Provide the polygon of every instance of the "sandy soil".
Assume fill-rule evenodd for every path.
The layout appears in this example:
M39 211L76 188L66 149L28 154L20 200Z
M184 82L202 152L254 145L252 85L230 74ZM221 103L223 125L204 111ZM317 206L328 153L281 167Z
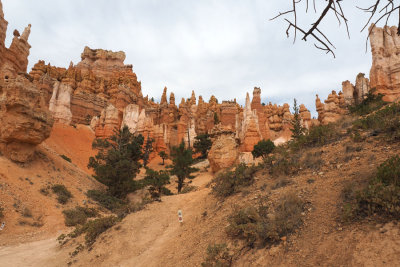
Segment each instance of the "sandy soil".
M85 194L88 189L100 188L99 183L82 170L86 164L86 157L93 152L90 148L94 135L85 126L75 128L67 126L55 126L50 138L37 147L36 160L25 164L16 164L0 156L0 203L4 210L4 216L1 220L6 223L4 230L0 232L0 246L6 246L44 239L51 237L66 229L62 213L63 209L70 208L80 205L86 198ZM72 193L73 197L66 205L62 205L57 202L55 194L48 190L49 195L40 194L40 189L49 187L55 184L63 184ZM68 162L60 157L63 153L72 159L72 163ZM65 139L71 141L64 143L64 136L70 136ZM81 148L87 151L81 154Z

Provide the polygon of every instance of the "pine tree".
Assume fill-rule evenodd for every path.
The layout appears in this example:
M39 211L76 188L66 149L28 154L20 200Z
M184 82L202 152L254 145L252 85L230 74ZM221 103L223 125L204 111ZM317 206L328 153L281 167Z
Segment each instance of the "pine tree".
M294 111L294 115L292 121L291 120L292 127L291 132L292 130L292 138L296 140L303 135L304 135L304 129L301 123L301 119L299 111L299 107L297 105L297 101L298 100L294 99L294 105L293 109Z
M196 153L201 153L201 158L207 158L208 151L211 149L212 143L212 142L209 135L207 134L202 134L195 137L196 140L193 147L194 147Z
M191 167L194 161L192 157L192 149L185 149L185 143L182 141L180 145L176 147L172 147L170 156L172 160L172 165L168 166L172 175L176 175L178 179L178 193L180 193L183 187L186 178L191 179L195 178L190 174L198 170L195 168Z
M168 157L167 153L165 151L161 151L160 150L159 155L162 159L163 160L162 165L164 165L165 161L165 159L169 158Z
M160 199L162 193L166 193L171 194L171 192L164 186L170 183L170 177L167 171L159 170L161 171L156 171L149 168L147 168L146 171L146 175L143 181L145 185L149 185L150 186L148 189L152 198L155 199Z
M150 155L153 151L153 142L156 141L148 136L143 150L143 163L144 167L146 167L148 163Z
M106 139L95 139L93 143L93 148L98 149L98 154L94 157L90 157L88 167L94 170L95 173L94 178L104 185L108 186L108 192L113 196L120 198L124 198L127 194L136 190L139 186L137 182L133 180L139 171L141 165L139 161L142 157L142 147L144 139L142 135L136 136L130 133L128 127L125 126L122 130L115 130L114 135Z

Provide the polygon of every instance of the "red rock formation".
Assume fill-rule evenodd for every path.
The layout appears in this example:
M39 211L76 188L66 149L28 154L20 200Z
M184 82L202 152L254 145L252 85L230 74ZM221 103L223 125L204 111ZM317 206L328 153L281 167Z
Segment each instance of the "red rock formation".
M235 137L235 133L229 129L225 129L222 125L217 125L211 132L211 136L213 144L208 154L208 159L210 163L210 166L213 172L216 172L222 169L228 168L232 166L238 162L239 152L239 148L238 141Z
M44 96L29 80L21 76L15 78L11 78L4 80L0 78L0 151L11 160L19 162L25 162L31 160L34 154L35 147L50 136L51 129L53 124L53 120L50 113L47 108Z
M29 51L31 47L28 42L31 26L32 25L27 26L21 36L17 30L14 31L14 37L11 44L9 48L5 48L5 43L6 33L8 22L4 19L4 15L2 5L0 1L0 75L1 79L6 77L10 78L14 78L21 72L25 73L27 69L28 61Z
M34 79L35 84L51 95L57 95L58 86L56 81L61 79L61 87L69 86L70 98L70 113L72 113L71 123L90 124L91 120L94 116L99 116L102 111L110 104L117 108L121 117L125 107L131 104L136 104L143 105L144 101L141 92L141 84L137 80L136 74L132 70L132 65L124 65L125 54L122 52L114 52L98 49L95 50L85 47L84 51L81 56L83 60L75 66L71 63L68 69L56 68L49 65L45 65L43 61L39 61L32 70L31 74ZM56 120L63 123L69 123L69 120L59 119L60 114L56 114ZM58 101L52 110L61 110L57 106ZM60 104L65 107L65 103Z
M400 100L400 57L398 45L400 42L400 36L398 36L396 27L391 27L379 28L372 24L370 28L370 39L372 55L372 66L370 72L370 88L376 88L376 93L384 94L383 100L391 102Z
M328 99L324 101L326 103L322 104L317 94L316 105L317 111L319 115L318 120L319 120L321 124L327 124L335 122L339 120L347 111L344 107L345 99L342 93L338 95L334 89L330 95L329 93Z

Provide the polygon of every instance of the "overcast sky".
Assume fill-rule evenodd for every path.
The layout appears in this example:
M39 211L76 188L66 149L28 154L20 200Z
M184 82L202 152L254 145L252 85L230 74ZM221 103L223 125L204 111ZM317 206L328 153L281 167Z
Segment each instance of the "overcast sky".
M336 59L314 48L313 43L299 40L294 44L292 38L286 38L285 30L287 26L283 20L268 21L292 1L274 0L204 0L117 0L2 0L5 17L8 22L7 45L11 43L13 29L17 29L21 32L31 22L32 30L29 42L32 46L29 61L29 69L40 59L59 67L68 67L70 62L78 63L84 46L125 52L127 56L125 63L133 65L133 69L142 83L143 94L159 100L164 86L175 93L178 104L181 97L189 98L193 89L207 101L213 93L219 100L228 100L236 98L240 103L244 102L245 92L252 92L254 86L262 88L262 102L271 102L280 104L286 102L292 104L293 98L297 98L299 103L305 103L315 116L315 93L325 99L331 90L341 90L341 81L348 80L354 82L356 76L360 71L368 75L371 64L371 51L365 52L366 33L359 33L367 18L361 11L354 8L355 4L369 1L350 1L349 6L345 6L350 23L351 40L348 40L344 26L339 27L336 21L330 18L322 26L336 46ZM299 21L306 22L304 18L300 16Z

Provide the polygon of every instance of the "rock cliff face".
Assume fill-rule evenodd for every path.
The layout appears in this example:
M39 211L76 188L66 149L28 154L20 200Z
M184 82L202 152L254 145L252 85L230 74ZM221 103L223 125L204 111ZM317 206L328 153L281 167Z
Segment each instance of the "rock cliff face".
M220 125L214 128L211 133L213 144L209 152L208 157L212 171L216 172L222 169L228 168L234 165L238 161L239 153L239 148L238 139L234 137L236 133L227 128Z
M36 85L48 94L47 99L51 95L51 110L53 113L56 121L67 124L72 123L89 124L94 116L100 116L103 109L107 108L111 104L116 108L122 117L125 107L131 104L143 104L143 98L141 94L141 84L137 80L136 74L132 70L132 65L124 65L125 52L114 52L98 49L94 50L86 47L81 55L82 61L75 66L71 63L68 69L54 67L41 61L34 66L30 74L33 78ZM62 99L57 98L60 94L60 89L62 89L61 93ZM66 104L65 99L69 99L69 104Z
M371 25L370 29L370 39L373 63L372 61L372 67L370 71L370 88L376 88L376 92L384 95L383 100L391 102L400 100L400 56L399 52L400 36L397 35L397 27L391 27L379 28L374 25Z
M30 45L28 43L31 25L27 26L21 36L16 29L10 48L6 48L4 44L6 36L7 22L4 18L1 0L0 2L0 152L7 157L14 161L21 162L26 162L33 158L35 147L49 137L53 122L52 117L48 109L45 94L40 90L31 82L32 78L25 73L27 68Z
M28 80L25 77L19 76L16 78L11 78L4 80L0 78L0 151L9 158L14 161L21 162L29 161L33 157L35 147L49 137L53 123L52 117L47 108L43 94Z

